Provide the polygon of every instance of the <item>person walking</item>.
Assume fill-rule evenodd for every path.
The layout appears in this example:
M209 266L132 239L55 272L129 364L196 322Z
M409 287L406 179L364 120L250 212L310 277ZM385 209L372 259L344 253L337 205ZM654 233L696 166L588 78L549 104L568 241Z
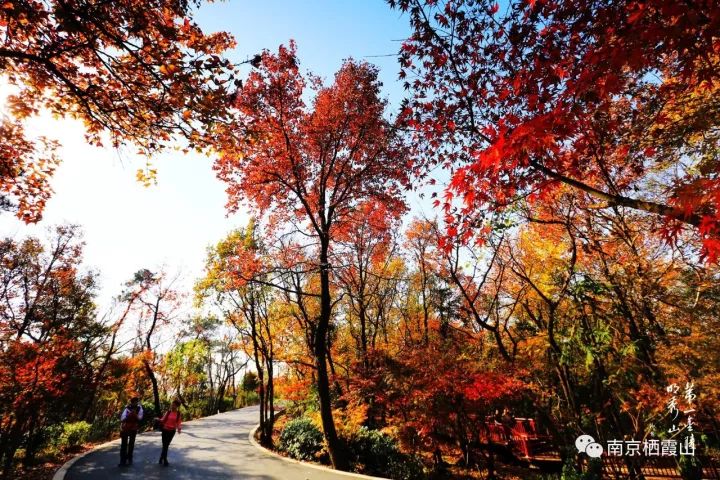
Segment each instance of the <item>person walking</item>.
M134 447L136 436L139 429L139 422L142 420L144 413L142 406L139 402L139 398L133 397L123 411L120 418L121 422L121 434L120 467L132 464Z
M181 433L181 416L179 409L181 402L178 400L174 400L171 405L170 409L160 420L161 427L162 449L160 459L158 463L160 463L167 467L169 463L167 459L168 448L176 432L179 434Z

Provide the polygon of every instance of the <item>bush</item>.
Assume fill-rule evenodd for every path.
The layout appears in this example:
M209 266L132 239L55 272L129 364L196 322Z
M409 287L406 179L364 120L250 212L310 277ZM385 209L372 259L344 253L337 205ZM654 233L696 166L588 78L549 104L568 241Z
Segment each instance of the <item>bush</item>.
M397 480L406 480L423 478L424 474L421 462L415 457L402 453L399 449L395 440L388 435L376 430L371 430L362 426L351 440L350 447L357 470L361 470L363 474L384 476Z
M112 438L113 434L120 431L120 422L118 416L112 415L114 416L104 417L99 416L94 419L88 433L88 442L100 442Z
M260 385L258 377L254 372L248 370L243 377L242 383L242 387L243 391L248 392L256 392Z
M279 448L293 458L300 460L311 460L323 448L323 436L320 430L307 418L299 418L290 421L286 424L280 435L280 441Z
M678 466L680 474L683 479L693 479L702 478L703 471L702 470L702 465L696 457L684 455L680 457Z
M221 412L225 412L233 410L235 407L234 403L234 399L231 397L227 397L227 396L222 398L219 408Z
M218 413L211 408L213 407L208 405L207 399L197 399L188 401L181 407L181 415L183 420L188 420ZM161 411L166 412L170 410L170 405L169 405Z
M578 472L575 466L575 461L570 457L563 466L562 472L560 476L560 480L598 480L602 478L602 462L600 459L590 458L587 459L588 463L587 468L585 472Z
M62 424L62 432L58 440L58 446L63 449L71 449L79 446L87 442L88 440L91 429L91 425L87 422L83 421L67 423Z

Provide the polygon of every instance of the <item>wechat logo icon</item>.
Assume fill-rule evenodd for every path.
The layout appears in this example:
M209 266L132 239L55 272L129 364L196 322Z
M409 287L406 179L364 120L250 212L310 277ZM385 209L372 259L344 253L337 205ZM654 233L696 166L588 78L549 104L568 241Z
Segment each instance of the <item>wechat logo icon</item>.
M586 453L589 457L594 458L601 458L603 451L603 447L598 443L596 443L593 437L589 435L581 435L575 440L575 445L579 453Z

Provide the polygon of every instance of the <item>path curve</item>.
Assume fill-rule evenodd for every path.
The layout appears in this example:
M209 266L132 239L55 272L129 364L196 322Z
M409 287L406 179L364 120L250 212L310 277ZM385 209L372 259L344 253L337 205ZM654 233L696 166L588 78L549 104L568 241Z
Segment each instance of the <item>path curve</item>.
M354 478L371 478L364 476L318 469L277 457L251 444L249 434L258 423L259 407L253 406L183 423L183 433L175 436L170 446L168 458L171 466L165 467L158 464L161 445L159 432L149 432L138 435L136 440L133 466L119 468L119 439L101 446L75 461L67 470L63 480L148 479L210 480L223 479L275 480L348 480Z

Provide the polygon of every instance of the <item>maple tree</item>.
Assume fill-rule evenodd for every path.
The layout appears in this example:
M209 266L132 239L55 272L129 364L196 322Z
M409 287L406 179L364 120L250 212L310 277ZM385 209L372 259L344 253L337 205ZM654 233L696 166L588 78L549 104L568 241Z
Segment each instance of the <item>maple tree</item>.
M427 176L427 164L441 164L453 174L443 201L450 236L484 223L493 212L504 211L522 199L542 200L563 185L581 191L598 208L629 208L665 218L665 224L657 228L671 239L687 224L703 238L703 255L714 261L720 250L720 187L717 163L717 126L718 40L716 36L720 13L715 2L625 1L587 2L513 1L501 6L493 0L389 0L390 5L408 13L413 31L400 50L401 77L412 94L403 111L407 126L412 129L419 144L417 175Z
M95 378L94 360L107 334L106 328L95 318L94 292L97 287L94 273L82 269L82 246L77 229L72 227L60 227L56 231L49 246L34 237L21 241L3 239L0 243L0 279L2 303L0 310L0 393L2 419L0 423L0 459L3 477L11 478L15 452L21 447L25 448L25 462L31 462L44 438L47 429L59 423L82 402Z
M504 371L496 371L491 362L480 362L476 360L481 354L476 341L464 331L451 331L442 333L436 317L432 319L427 341L393 354L386 351L376 351L371 357L372 370L363 368L354 372L349 398L373 398L370 423L377 426L394 428L407 449L424 451L431 454L435 469L443 469L441 448L460 446L463 461L470 465L476 462L472 460L477 454L486 457L490 461L489 478L495 477L492 466L492 451L484 448L482 438L485 433L485 420L495 409L508 405L522 397L526 387L517 374L506 367ZM432 358L433 368L428 368L427 360Z
M331 287L332 251L337 236L353 219L352 211L362 202L375 201L392 210L403 210L402 187L406 176L404 150L400 148L399 137L383 116L386 102L380 99L377 69L365 63L346 61L337 73L331 86L323 86L317 78L300 74L295 45L280 46L277 55L264 51L258 68L248 76L235 104L241 118L236 128L249 138L247 144L224 150L216 165L219 178L228 184L229 210L234 211L243 203L260 214L271 213L276 229L293 228L313 239L312 253L305 253L319 279L319 315L312 322L315 363L323 429L333 466L347 470L348 464L337 435L332 416L328 371L327 345L333 306ZM316 91L311 105L306 105L303 97L308 86Z
M432 279L431 254L436 243L436 239L433 235L432 229L426 223L415 221L408 230L407 235L407 242L415 263L417 264L418 268L417 274L419 282L418 289L420 294L421 300L420 304L422 308L422 321L424 328L423 336L425 345L428 343L430 310L429 292Z
M700 310L695 314L689 305L713 301L714 293L701 285L718 274L716 265L703 265L696 255L699 239L693 234L680 235L671 248L660 239L646 234L656 228L662 219L637 212L597 210L586 205L578 192L566 187L564 194L524 210L526 225L497 245L489 278L503 278L486 284L482 289L505 302L511 321L501 333L504 342L513 346L512 363L531 366L530 373L536 388L538 414L551 420L556 445L568 444L581 431L593 431L596 439L615 438L619 433L640 439L655 427L662 437L667 418L662 392L671 381L702 377L713 378L714 362L701 366L692 359L694 347L703 352L714 342L703 333L709 325ZM705 397L701 415L711 431L715 424L716 405ZM640 477L641 461L626 458L628 471ZM561 401L563 408L553 408L550 398ZM706 344L701 346L696 335L705 337ZM696 298L685 296L690 290L698 293ZM686 322L696 323L691 329Z
M518 345L509 327L518 306L517 297L507 297L502 294L502 288L507 282L507 271L503 266L497 264L497 255L506 240L503 232L497 229L486 238L485 249L480 250L459 239L445 241L441 227L437 220L416 220L408 234L412 238L423 238L426 250L424 263L439 277L445 280L451 291L455 292L457 307L462 313L455 312L455 316L463 319L464 327L483 338L482 334L486 334L497 349L499 356L506 360L513 360Z
M122 295L125 299L134 300L133 306L136 323L136 335L133 347L134 355L142 364L152 387L155 416L159 417L161 413L160 392L155 371L158 361L156 347L153 343L157 334L162 326L170 324L176 318L180 306L181 295L175 287L178 276L169 276L165 271L153 272L147 269L141 269L136 272L131 280L125 283L125 290Z
M342 247L337 257L338 261L344 267L338 269L336 282L342 292L346 295L347 301L340 304L351 335L354 339L361 358L368 366L368 356L375 348L380 334L386 334L390 306L397 292L396 281L393 274L397 258L395 254L398 243L394 232L399 222L395 212L386 211L380 203L368 202L358 207L354 214L358 219L351 221L351 226L337 238Z
M241 343L248 357L253 360L257 374L257 391L259 396L260 438L262 444L271 445L273 424L275 420L275 401L274 381L278 330L272 312L275 299L271 294L268 286L257 281L263 277L256 277L257 271L253 266L258 264L265 253L259 240L256 224L251 221L247 228L232 232L208 252L205 276L195 286L197 300L203 304L211 301L223 311L227 321L237 330L242 339Z
M483 468L490 477L505 463L490 440L491 415L509 407L517 417L532 417L548 431L538 448L555 448L549 454L573 463L575 453L565 448L582 431L605 441L618 434L641 439L651 425L667 424L663 393L667 380L694 377L699 388L697 421L703 423L703 446L712 446L712 430L718 421L713 382L717 375L710 310L715 303L717 267L701 263L696 254L700 239L690 233L680 233L670 248L659 237L642 235L660 225L663 219L631 211L597 209L585 202L581 194L568 187L541 203L521 203L505 223L499 218L483 245L454 241L439 245L442 227L437 221L413 220L401 236L396 236L395 216L372 204L360 203L353 213L358 218L339 230L333 244L330 292L335 302L326 345L331 395L338 436L350 447L369 430L390 432L406 452L422 456L433 469L450 476L466 468ZM314 328L321 309L319 276L313 256L313 245L283 230L273 235L263 234L264 254L225 244L226 261L216 263L217 273L231 272L225 281L243 286L253 282L273 288L272 308L290 322L281 324L286 340L276 359L282 364L275 392L289 402L288 411L321 426L315 387ZM639 477L643 468L640 460L630 459L625 467ZM354 469L363 471L353 450Z
M440 246L441 228L436 221L414 220L399 247L407 261L401 272L394 305L385 309L393 316L384 322L386 332L366 360L347 349L353 340L335 340L336 360L347 373L345 393L348 411L357 411L364 405L367 418L362 424L378 428L392 428L408 447L432 456L435 468L444 464L442 457L453 454L447 443L459 445L464 457L492 472L496 464L491 452L483 448L483 419L494 407L512 406L520 416L533 416L546 426L560 457L572 459L573 454L563 449L581 432L592 431L595 438L609 439L621 433L638 439L646 435L650 426L667 424L663 393L667 382L703 377L695 383L704 385L699 416L706 427L708 449L717 420L716 403L710 399L715 389L707 383L716 378L713 345L706 331L716 322L705 318L704 306L694 314L690 305L712 305L715 293L706 282L717 275L717 268L703 263L696 256L699 239L690 233L679 234L670 249L662 239L642 234L657 229L663 219L631 211L608 211L588 206L581 194L566 186L561 194L538 204L521 204L504 224L499 218L482 246L447 240ZM476 382L483 395L507 381L511 392L522 383L523 399L500 395L498 403L484 403L479 416L473 414L472 398L463 398L465 382ZM642 462L630 459L625 467L639 477L642 473ZM340 325L352 333L352 321ZM414 410L413 397L421 407ZM433 369L425 368L431 358ZM508 376L494 377L496 371Z
M44 110L58 117L79 119L85 124L87 142L94 145L133 145L148 155L170 145L178 138L187 139L187 148L201 147L213 126L228 119L229 110L225 107L234 89L234 66L221 54L235 44L228 33L205 34L192 19L192 8L201 2L181 0L55 1L19 0L0 4L0 75L18 90L7 98L8 115L0 120L1 143L0 190L3 208L13 210L26 222L37 222L50 192L48 181L58 161L55 152L56 142L44 138L34 139L25 129L24 120ZM146 181L156 173L149 165L138 177Z

